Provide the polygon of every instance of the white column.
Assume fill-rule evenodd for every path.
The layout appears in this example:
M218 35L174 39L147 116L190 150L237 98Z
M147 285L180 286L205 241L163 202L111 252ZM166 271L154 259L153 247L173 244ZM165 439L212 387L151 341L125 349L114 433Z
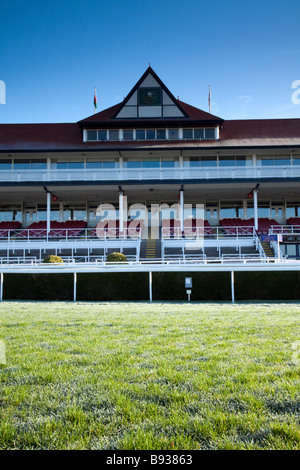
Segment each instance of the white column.
M73 294L73 299L75 303L76 301L77 281L77 274L78 273L74 272L74 279Z
M50 231L50 223L51 207L51 193L49 192L47 192L47 235Z
M152 302L152 273L153 272L149 271L149 301Z
M185 231L184 230L184 191L182 190L180 190L180 222L181 232Z
M235 301L234 285L234 271L231 271L231 289L232 303L236 302Z
M253 192L254 211L254 225L256 231L258 228L258 209L257 192L258 192L257 189L254 189Z
M123 232L124 226L124 214L123 197L123 192L121 191L119 191L119 228L120 232Z

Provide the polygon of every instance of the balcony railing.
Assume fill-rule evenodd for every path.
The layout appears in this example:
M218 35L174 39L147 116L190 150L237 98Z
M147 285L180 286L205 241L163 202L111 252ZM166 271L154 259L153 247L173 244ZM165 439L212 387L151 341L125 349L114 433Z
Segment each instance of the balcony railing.
M86 182L105 181L138 181L157 180L161 181L170 180L193 180L197 179L204 180L240 179L283 178L300 178L300 166L270 166L266 167L258 166L256 167L203 167L199 168L195 167L171 168L135 168L130 169L126 168L104 169L71 169L29 170L2 170L0 174L0 182L7 183L41 182L45 183L52 182L69 182L82 181Z

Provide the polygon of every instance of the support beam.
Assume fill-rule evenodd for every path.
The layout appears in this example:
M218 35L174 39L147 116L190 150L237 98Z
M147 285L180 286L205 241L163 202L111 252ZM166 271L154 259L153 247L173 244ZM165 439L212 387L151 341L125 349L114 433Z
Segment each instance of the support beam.
M3 301L3 283L4 275L1 271L0 276L0 301Z
M123 232L124 228L124 213L123 196L123 191L119 191L119 228L120 232Z
M50 230L50 226L51 208L51 193L49 192L47 192L47 235L49 234Z
M153 272L149 271L149 301L152 302L152 273Z
M77 274L78 273L74 272L74 279L73 294L73 298L74 302L76 302L77 290Z
M185 231L184 230L184 192L183 188L181 188L180 193L180 224L181 232Z
M258 228L258 204L257 195L258 191L259 190L255 189L253 191L254 212L254 227L256 231Z
M234 271L231 271L231 289L232 303L236 302L235 301L234 283Z

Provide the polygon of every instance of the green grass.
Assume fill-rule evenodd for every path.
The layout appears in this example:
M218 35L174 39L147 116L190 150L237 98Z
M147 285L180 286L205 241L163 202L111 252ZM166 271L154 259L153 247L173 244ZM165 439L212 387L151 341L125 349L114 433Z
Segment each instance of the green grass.
M3 302L0 306L0 338L6 345L6 364L0 365L0 449L168 449L300 449L300 367L293 344L299 341L300 303L248 303L232 305L228 303L139 303Z

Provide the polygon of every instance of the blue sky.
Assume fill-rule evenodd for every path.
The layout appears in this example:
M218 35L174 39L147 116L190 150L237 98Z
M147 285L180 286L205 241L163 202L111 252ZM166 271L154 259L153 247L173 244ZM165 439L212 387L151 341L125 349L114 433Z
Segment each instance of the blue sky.
M6 104L0 104L0 123L59 122L75 122L93 114L93 93L96 86L99 111L117 103L124 98L150 64L172 93L181 100L208 111L208 89L211 84L212 96L211 112L225 119L285 118L300 117L300 104L292 104L292 82L300 79L300 2L296 0L275 1L263 0L216 0L212 2L196 0L26 0L7 1L0 2L0 79L6 84Z

